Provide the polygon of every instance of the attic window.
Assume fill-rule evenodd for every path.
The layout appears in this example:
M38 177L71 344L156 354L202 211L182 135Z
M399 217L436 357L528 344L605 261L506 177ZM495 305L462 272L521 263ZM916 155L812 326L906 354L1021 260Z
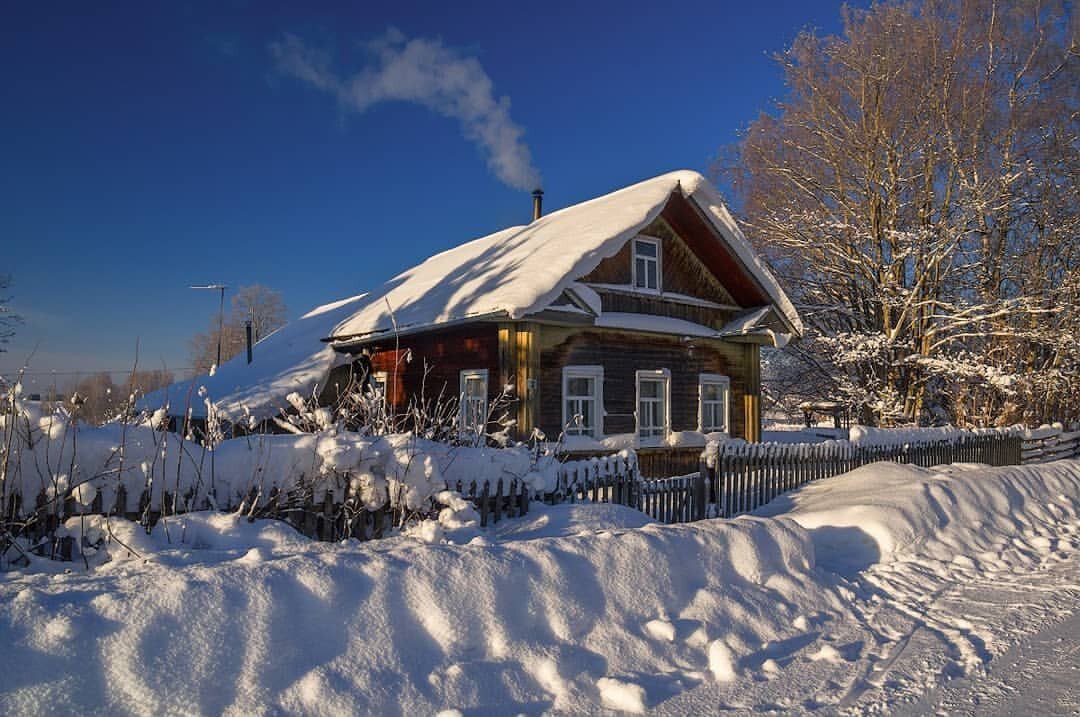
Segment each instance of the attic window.
M660 243L658 239L644 238L635 238L634 243L634 251L633 274L634 286L639 289L656 292L660 292Z

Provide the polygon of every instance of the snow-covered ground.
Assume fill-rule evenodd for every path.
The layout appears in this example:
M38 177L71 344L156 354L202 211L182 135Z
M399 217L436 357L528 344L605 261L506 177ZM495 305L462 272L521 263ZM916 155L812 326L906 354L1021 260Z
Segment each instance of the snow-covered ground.
M649 524L627 508L588 505L539 508L520 521L473 533L465 544L428 544L406 537L368 543L321 544L307 541L281 524L207 513L172 519L169 535L124 532L142 557L123 560L123 548L109 548L114 560L88 572L72 564L70 573L14 572L0 576L0 713L39 714L48 712L175 713L431 714L454 708L469 714L596 713L602 709L673 714L784 710L833 712L970 708L974 698L1020 713L1030 706L1070 709L1076 695L1011 691L999 663L1033 669L1013 647L1027 640L1055 658L1055 674L1075 673L1076 605L1080 597L1075 554L1080 545L1080 460L1000 469L962 465L933 469L879 463L804 487L764 508L759 515L674 526ZM1046 642L1057 629L1072 647Z

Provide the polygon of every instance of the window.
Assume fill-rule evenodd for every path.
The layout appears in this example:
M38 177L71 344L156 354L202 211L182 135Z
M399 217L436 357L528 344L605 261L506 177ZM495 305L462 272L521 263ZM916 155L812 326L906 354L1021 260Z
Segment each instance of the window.
M566 428L567 435L600 437L603 433L602 428L603 402L602 396L603 366L568 366L563 368L563 424Z
M370 383L370 388L374 395L383 401L387 400L388 375L386 371L376 371L371 374Z
M656 239L644 238L636 238L633 243L634 247L633 279L635 288L656 292L660 292L660 241Z
M699 379L699 430L704 433L728 431L728 411L730 391L730 381L728 377L714 374L700 374Z
M638 435L641 440L657 439L665 437L669 430L670 372L666 369L637 372L637 398L638 408L637 413Z
M488 373L486 369L461 370L460 377L460 422L462 431L481 432L486 422L487 412Z

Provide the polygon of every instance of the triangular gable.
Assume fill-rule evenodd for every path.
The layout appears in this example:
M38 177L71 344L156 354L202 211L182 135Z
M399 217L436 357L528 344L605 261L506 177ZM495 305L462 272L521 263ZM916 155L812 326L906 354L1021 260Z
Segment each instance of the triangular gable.
M701 237L693 251L717 267L741 265L734 284L724 284L741 306L775 302L796 332L802 330L796 313L772 275L750 247L707 180L696 172L679 170L552 213L526 226L507 229L443 252L406 271L370 293L367 301L329 335L330 340L342 342L397 330L412 330L483 317L521 318L544 310L575 282L618 251L634 236L664 213L666 219L680 235ZM713 228L714 241L710 243L705 232L690 230L695 214Z
M739 306L724 284L728 277L717 272L717 268L708 266L684 238L677 233L662 214L625 243L616 255L604 260L588 274L580 279L581 282L599 287L617 287L632 288L633 240L639 237L661 240L662 249L661 266L663 293L692 297L728 306ZM706 238L711 238L710 229L703 227L694 228L706 233Z

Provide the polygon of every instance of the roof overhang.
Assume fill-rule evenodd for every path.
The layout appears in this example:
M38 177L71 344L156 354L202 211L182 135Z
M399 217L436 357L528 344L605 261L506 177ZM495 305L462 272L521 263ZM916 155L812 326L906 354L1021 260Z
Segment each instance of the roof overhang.
M423 324L416 324L394 330L379 330L348 336L337 336L325 337L320 340L326 343L331 343L334 350L343 353L356 353L364 347L379 342L417 334L453 328L463 325L480 322L487 323L507 320L508 314L502 311L465 317L448 321Z

